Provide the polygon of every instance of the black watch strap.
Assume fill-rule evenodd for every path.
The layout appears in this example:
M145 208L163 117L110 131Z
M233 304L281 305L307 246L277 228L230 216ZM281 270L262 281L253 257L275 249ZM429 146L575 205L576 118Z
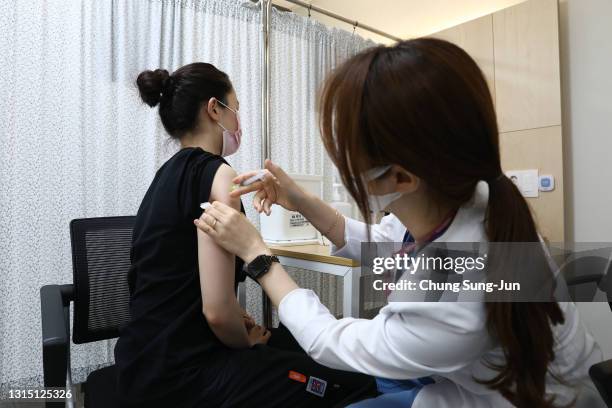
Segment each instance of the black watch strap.
M279 262L279 259L275 256L262 254L253 259L251 262L246 265L246 272L252 279L256 280L267 273L274 262Z

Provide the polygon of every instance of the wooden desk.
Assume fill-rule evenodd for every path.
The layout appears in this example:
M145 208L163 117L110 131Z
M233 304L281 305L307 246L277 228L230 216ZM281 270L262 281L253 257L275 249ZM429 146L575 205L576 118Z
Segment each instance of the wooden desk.
M359 262L354 260L330 255L330 247L316 244L310 244L308 245L286 246L270 246L272 253L278 257L281 264L285 266L300 268L312 271L340 276L343 278L343 317L359 317L359 285L361 273Z
M311 244L307 245L287 246L270 246L271 249L274 255L288 257L310 261L344 266L355 267L359 266L359 262L351 259L330 255L331 248L328 246L316 244Z

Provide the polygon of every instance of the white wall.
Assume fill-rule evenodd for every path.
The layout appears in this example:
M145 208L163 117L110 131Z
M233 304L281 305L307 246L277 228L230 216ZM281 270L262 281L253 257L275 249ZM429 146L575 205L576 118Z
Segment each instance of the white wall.
M612 0L560 0L560 42L563 98L564 150L566 201L566 240L580 242L612 242ZM612 314L606 303L579 304L581 316L602 347L607 358L612 358Z

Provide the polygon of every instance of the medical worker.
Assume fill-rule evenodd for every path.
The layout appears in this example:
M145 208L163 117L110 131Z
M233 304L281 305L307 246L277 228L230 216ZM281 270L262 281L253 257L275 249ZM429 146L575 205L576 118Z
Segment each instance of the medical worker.
M372 240L422 245L432 242L539 242L538 231L529 207L514 183L502 173L499 148L499 131L492 97L482 71L464 50L446 41L425 38L370 48L349 59L331 74L324 85L319 107L321 132L324 145L366 222L371 222L371 212L389 211L379 224L369 225L343 216L321 200L300 189L283 170L269 161L265 164L269 174L263 180L234 191L235 196L255 190L254 205L258 211L268 213L273 202L301 213L332 242L334 255L360 259L361 242ZM217 201L194 223L218 244L247 262L247 273L257 280L278 309L280 320L315 361L330 367L378 376L380 396L354 405L452 408L463 407L561 407L576 402L576 406L603 406L587 376L589 366L602 360L601 351L581 323L574 304L552 302L389 302L374 319L335 318L311 290L299 288L278 262L246 216ZM255 173L246 173L234 179L237 184Z

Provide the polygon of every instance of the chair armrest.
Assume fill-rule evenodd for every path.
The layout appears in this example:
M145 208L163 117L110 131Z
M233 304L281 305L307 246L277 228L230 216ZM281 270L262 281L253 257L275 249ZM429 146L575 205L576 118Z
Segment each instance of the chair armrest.
M593 382L605 403L610 407L612 407L612 360L608 360L593 365L589 370L589 374Z
M66 311L70 301L65 302L61 292L66 292L67 287L72 285L47 285L42 287L40 291L41 303L42 338L43 358L43 363L44 383L46 387L65 387L68 367L69 351L69 322L66 317Z

